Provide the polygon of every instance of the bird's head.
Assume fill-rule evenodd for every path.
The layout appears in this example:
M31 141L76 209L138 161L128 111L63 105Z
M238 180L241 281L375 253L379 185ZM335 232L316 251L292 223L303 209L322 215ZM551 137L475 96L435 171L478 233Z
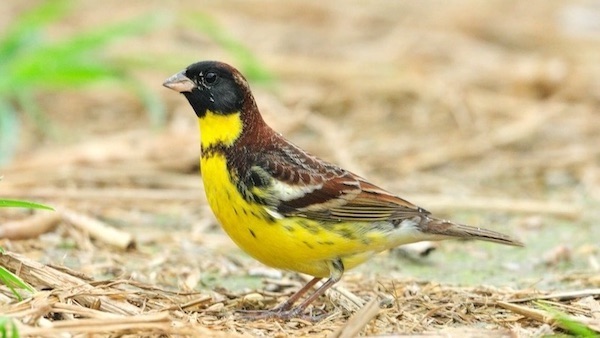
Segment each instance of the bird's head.
M203 149L218 145L227 147L238 141L256 145L259 140L267 138L274 132L264 123L248 84L242 74L234 68L225 63L214 61L202 61L189 66L184 70L172 76L164 82L164 86L181 93L186 97L199 119L201 132L201 144Z
M246 78L234 68L225 63L214 61L202 61L189 66L184 70L168 78L163 84L166 87L179 92L185 96L193 108L197 116L200 118L204 117L208 112L215 114L225 115L242 111L247 100L253 101Z

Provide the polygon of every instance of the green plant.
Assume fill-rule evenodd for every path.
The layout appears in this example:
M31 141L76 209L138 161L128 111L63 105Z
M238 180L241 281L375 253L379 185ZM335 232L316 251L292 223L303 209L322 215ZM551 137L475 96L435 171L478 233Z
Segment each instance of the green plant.
M19 277L4 267L0 265L0 282L8 287L16 298L21 302L22 298L19 292L17 292L17 289L25 290L32 293L35 292L35 289L24 281ZM4 249L0 248L0 255L4 253ZM5 325L0 325L2 328ZM0 330L1 333L1 327Z
M132 21L106 26L76 34L59 41L49 41L44 33L51 25L70 13L73 2L66 0L45 1L46 2L19 16L0 37L0 120L0 164L5 163L13 156L19 137L20 123L19 112L23 112L35 122L37 128L48 134L52 134L53 126L37 104L35 98L37 93L47 91L77 88L105 83L117 84L135 93L144 103L151 120L156 125L160 125L165 117L163 103L153 92L130 77L128 69L157 66L156 58L141 56L134 58L112 58L105 52L108 45L117 39L145 32L157 25L156 15L151 17L145 16ZM202 31L236 59L238 65L250 80L265 85L272 83L273 76L258 60L251 51L231 35L211 17L202 13L194 13L186 16L186 26Z
M556 309L548 304L542 302L538 302L538 305L543 309L552 315L552 318L557 322L560 327L564 329L567 333L576 337L589 338L593 338L598 337L598 333L597 333L583 323L576 320L567 314Z
M18 300L22 300L21 296L16 289L23 289L31 292L35 292L34 288L22 280L22 279L5 268L0 265L0 282L8 287ZM0 208L5 207L13 207L34 209L55 210L52 208L42 204L32 202L15 200L0 199ZM0 331L4 337L6 326L6 322L2 322L0 317ZM0 254L4 254L4 250L0 248Z
M36 94L42 91L76 88L104 83L117 84L135 92L145 104L149 113L154 121L162 119L164 110L161 101L154 97L147 88L131 78L123 65L106 55L105 50L108 44L118 39L147 31L157 24L157 20L145 16L132 21L106 26L76 34L59 41L49 41L44 34L49 25L69 14L72 2L65 0L57 0L45 2L17 18L0 37L0 100L0 164L7 161L13 154L18 136L19 124L18 111L22 111L31 117L42 131L52 129L43 112L36 104L34 98Z
M10 271L0 265L0 282L8 287L16 298L21 302L22 298L17 289L21 289L33 293L35 292L35 289L24 281L19 277Z
M12 318L3 316L1 317L0 318L0 338L16 338L20 337L20 335L17 327L14 323Z
M54 210L54 209L50 207L45 205L32 202L23 201L15 200L0 199L0 207L13 207L24 208L35 209Z

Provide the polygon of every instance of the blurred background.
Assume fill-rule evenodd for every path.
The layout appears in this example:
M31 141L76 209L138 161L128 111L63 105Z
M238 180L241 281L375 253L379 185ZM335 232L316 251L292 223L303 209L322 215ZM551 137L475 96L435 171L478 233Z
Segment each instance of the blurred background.
M248 277L248 272L263 267L240 252L221 231L206 204L198 171L199 145L196 117L184 98L160 86L165 79L193 62L210 59L228 62L246 74L266 121L295 143L329 161L334 162L443 217L504 232L525 241L525 249L499 247L492 244L456 242L431 245L436 251L424 258L422 248L387 253L351 273L386 279L414 279L466 285L487 285L556 289L600 286L600 6L598 1L287 1L80 1L0 1L0 198L29 200L79 211L133 235L138 246L133 252L115 251L62 223L51 231L20 241L1 239L0 246L46 262L58 262L97 277L123 276L173 287L186 283L190 288L221 287L236 290L261 287L262 275ZM0 210L0 221L25 219L30 212L19 209Z

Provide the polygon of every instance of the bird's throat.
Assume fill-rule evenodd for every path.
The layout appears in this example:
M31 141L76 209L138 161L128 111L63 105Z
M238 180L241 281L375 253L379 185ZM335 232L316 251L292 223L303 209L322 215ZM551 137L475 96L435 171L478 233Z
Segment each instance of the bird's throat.
M217 114L207 110L205 115L199 118L199 123L201 138L201 143L202 149L207 149L214 146L219 145L227 147L231 146L240 136L243 130L243 123L239 112L224 115L222 114Z

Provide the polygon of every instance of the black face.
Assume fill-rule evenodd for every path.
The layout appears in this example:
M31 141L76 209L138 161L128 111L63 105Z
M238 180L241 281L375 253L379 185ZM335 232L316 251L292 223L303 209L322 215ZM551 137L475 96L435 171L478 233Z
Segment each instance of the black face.
M228 114L241 111L245 97L244 88L244 83L238 83L234 74L234 70L226 64L212 61L204 61L190 65L185 71L185 75L198 86L190 92L183 92L198 116L203 117L207 110L219 114Z

